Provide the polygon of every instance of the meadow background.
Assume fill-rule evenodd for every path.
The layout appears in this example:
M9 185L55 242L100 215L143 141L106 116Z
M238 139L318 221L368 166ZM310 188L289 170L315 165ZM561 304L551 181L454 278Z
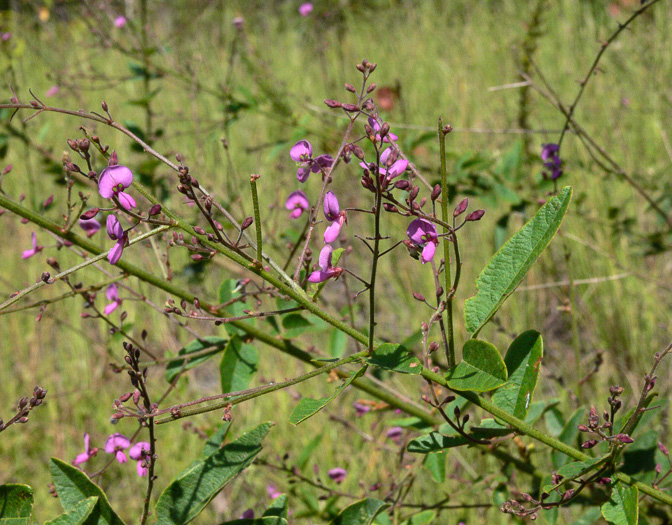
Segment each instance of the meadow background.
M543 86L537 71L525 61L526 49L552 89L568 104L574 97L601 44L640 2L575 0L543 1L316 1L309 17L298 14L299 2L177 1L169 2L16 2L0 13L0 30L12 36L0 43L3 99L9 101L12 85L22 102L29 99L28 89L50 106L98 111L104 99L115 118L143 134L155 149L172 159L178 151L200 181L240 217L251 215L248 176L258 172L265 231L277 242L266 247L282 261L287 240L297 237L302 225L289 221L283 202L298 186L288 149L299 139L311 140L315 150L334 154L348 121L322 104L323 99L348 100L342 84L360 82L353 65L365 58L378 64L373 80L392 94L392 104L383 113L413 162L430 181L438 181L437 117L455 127L446 140L456 202L468 195L473 208L487 209L483 221L462 231L461 243L464 265L456 316L458 348L467 337L461 318L463 300L475 293L475 278L499 245L531 217L552 186L541 181L540 145L557 140L565 118L533 89L509 86L520 81L521 67ZM543 334L545 346L543 377L536 399L559 399L558 409L539 423L553 434L579 405L605 408L610 384L625 386L624 403L633 405L655 354L670 342L671 229L622 176L605 173L571 133L561 149L566 171L559 183L574 186L574 197L562 230L483 335L504 350L513 335L534 327ZM7 419L16 400L38 384L50 392L26 426L13 426L0 435L0 483L23 482L35 487L37 520L53 519L61 505L49 495L49 456L69 462L82 451L84 431L99 448L114 430L130 435L136 426L128 420L110 426L111 401L129 388L127 379L108 365L122 361L121 338L100 322L81 318L82 299L72 298L48 306L39 323L34 308L0 316L0 415ZM672 129L672 5L663 0L637 19L607 51L574 117L668 215L672 212ZM232 436L260 421L276 421L262 454L263 462L293 464L316 435L323 438L303 469L334 489L361 496L373 484L402 479L411 461L385 433L401 416L382 409L357 418L352 403L368 397L352 388L303 426L293 427L287 417L301 395L324 396L334 385L321 378L235 408ZM71 117L46 113L26 123L5 113L0 124L0 167L13 166L1 189L14 198L25 192L25 205L39 211L49 194L57 197L46 215L57 220L63 211L63 160L68 138L80 138L79 124L88 127L172 207L195 219L195 212L183 205L174 174L137 150L125 136ZM510 523L514 518L501 514L497 506L509 497L506 472L493 458L473 449L456 449L447 456L446 481L439 483L415 466L407 503L432 502L450 494L450 504L479 504L477 508L443 509L439 523ZM286 473L258 463L227 487L195 522L213 524L268 505L267 484L289 493L296 523L312 523L348 498L323 500L326 492L304 483L290 484ZM383 259L384 297L380 300L379 335L391 342L413 337L428 315L412 297L414 290L432 296L432 277L401 250L393 258ZM6 212L0 219L0 293L5 297L39 279L49 255L57 255L62 268L80 261L38 230L43 253L22 262L33 228ZM214 413L159 427L159 488L188 465L203 446L202 433L212 433L222 416ZM151 349L175 353L194 337L125 292L126 328L136 334L146 328ZM243 277L231 263L196 264L176 248L170 254L174 281L216 303L217 286L225 279ZM139 517L143 484L132 465L112 465L99 480L122 517L132 522ZM218 364L215 359L189 373L165 402L174 403L220 393ZM251 386L297 376L308 367L260 344L259 371ZM657 385L662 405L647 429L669 444L670 366L663 361ZM342 206L361 205L360 169L354 164L340 167L333 184ZM364 251L354 237L368 222L352 216L341 237L352 267L365 267ZM506 445L508 452L545 468L549 453L526 438ZM344 279L329 285L324 296L332 311L342 311L357 284ZM354 345L326 344L325 332L312 330L300 339L324 353L354 351ZM160 271L151 250L133 250L124 256L146 268ZM130 280L128 284L162 308L168 296ZM385 217L384 228L401 239L408 224L398 217ZM330 468L345 467L349 474L338 488L325 475ZM414 401L420 398L417 382L398 381L397 387ZM580 505L561 512L560 523L571 523L586 511ZM30 296L27 303L67 292L57 285ZM189 322L201 336L223 334L223 328ZM105 280L100 271L88 269L75 278L85 283ZM80 183L74 189L91 192L97 203L96 186ZM309 183L303 189L314 199L320 188ZM523 491L531 482L520 474L515 483ZM102 451L92 461L99 469L107 459ZM122 29L112 23L121 14L129 20ZM577 369L583 377L599 367L578 389ZM151 371L157 383L164 381L161 367ZM101 233L93 239L105 246L110 241ZM237 16L244 18L240 31L232 23Z

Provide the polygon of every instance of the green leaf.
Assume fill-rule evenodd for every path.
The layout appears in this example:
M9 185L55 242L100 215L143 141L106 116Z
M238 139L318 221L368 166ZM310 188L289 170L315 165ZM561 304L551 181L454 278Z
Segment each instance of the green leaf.
M427 454L472 443L472 441L459 434L447 436L435 431L428 434L416 438L408 443L407 450L412 453ZM509 429L501 428L472 428L468 433L472 438L481 440L509 434L513 431Z
M204 460L215 452L220 449L227 435L230 428L230 422L226 421L212 434L206 443L201 454L200 459Z
M552 239L561 224L571 199L572 191L571 187L565 187L559 194L548 201L527 224L499 249L486 266L477 279L477 294L466 301L464 314L466 329L474 337L496 312L507 298L513 293L533 264Z
M336 358L341 358L344 354L346 350L348 341L348 337L345 333L340 330L334 328L331 333L330 338L329 347L330 351L330 355Z
M288 498L286 494L282 494L273 500L271 504L264 513L261 517L276 517L281 518L288 519Z
M530 406L526 417L525 422L533 426L546 412L554 407L559 403L559 399L555 398L549 400L544 400L540 401L532 402Z
M89 518L92 515L98 501L98 497L92 496L81 501L70 511L56 518L45 523L44 525L83 525Z
M636 525L639 519L638 510L638 490L636 486L629 487L625 486L618 481L612 488L611 499L601 506L601 511L603 516L611 525Z
M247 389L250 382L257 370L258 360L258 352L255 346L243 342L238 336L234 336L226 347L220 365L220 374L222 390L223 393L234 392Z
M218 290L218 299L220 304L228 303L233 300L240 297L242 289L240 283L235 279L228 279L223 281ZM244 310L247 308L245 300L235 300L222 309L224 314L229 317L237 317L245 315ZM232 335L246 336L246 332L230 323L224 324L227 334ZM254 319L247 319L238 322L254 326L256 322Z
M584 461L576 461L566 464L556 471L563 479L559 484L551 484L543 486L543 492L551 494L555 487L558 487L568 480L581 477L599 468L609 459L608 456L594 458Z
M370 364L383 369L406 374L419 374L421 371L421 363L407 348L400 344L383 343L376 348L371 356L365 360Z
M574 446L579 432L578 425L581 424L585 416L585 408L581 407L576 410L564 426L558 438L562 442L570 446ZM551 453L552 464L554 469L558 469L567 463L571 458L558 450L553 450Z
M531 330L520 335L513 341L506 354L505 362L508 373L508 381L494 393L492 400L495 405L518 418L525 420L537 382L543 353L543 344L541 336L538 332Z
M203 351L212 348L212 351L204 353L191 359L187 358L174 360L169 362L166 368L165 377L167 382L172 383L182 369L184 363L187 362L184 366L184 371L191 369L206 361L216 354L222 351L228 343L228 339L214 336L207 336L199 340L194 340L178 351L178 355L187 355Z
M282 317L282 325L285 331L282 338L288 339L292 339L300 336L308 329L312 327L312 323L298 312L296 313L291 313L287 314Z
M6 484L0 486L0 524L24 525L29 525L33 502L33 490L30 486L21 484Z
M327 397L318 399L306 398L302 398L296 406L290 415L290 422L295 425L297 425L311 417L322 409L331 401L335 398L356 378L361 376L367 370L367 364L356 372L351 374L344 382L344 383L337 388L332 395Z
M485 392L502 386L507 380L507 368L498 351L492 344L480 340L470 339L465 344L463 348L463 361L448 371L446 378L451 389L466 391Z
M433 523L437 515L436 511L426 510L415 514L408 519L403 522L403 525L427 525Z
M368 498L356 502L344 508L330 523L333 525L370 525L373 521L378 513L391 505L383 501L372 498Z
M183 525L193 520L218 493L237 475L250 465L258 453L262 450L261 443L274 423L264 423L247 432L234 441L221 448L204 460L198 460L174 479L161 495L156 506L156 511L159 523L163 525Z
M67 512L74 511L82 501L93 496L98 497L98 501L92 513L96 520L86 520L99 525L123 525L123 521L118 516L111 507L107 498L103 491L96 485L80 470L56 458L50 458L50 469L56 490L63 509Z
M435 453L430 453L426 455L423 462L423 466L429 471L433 479L440 483L444 483L446 478L446 471L445 466L446 458L446 454L440 452Z

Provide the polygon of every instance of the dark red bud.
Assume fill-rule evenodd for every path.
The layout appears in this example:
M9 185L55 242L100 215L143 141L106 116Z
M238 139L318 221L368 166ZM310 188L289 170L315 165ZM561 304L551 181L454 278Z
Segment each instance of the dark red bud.
M417 292L413 292L413 297L417 300L421 302L425 302L425 297L421 294Z
M159 204L156 204L152 206L149 211L149 216L153 216L157 215L161 212L162 208L163 207Z
M627 444L633 443L634 441L635 440L626 434L621 433L614 435L615 439L616 439L622 443Z
M246 217L248 218L244 219L241 225L241 230L244 230L248 228L252 225L253 221L253 217Z
M89 220L93 218L99 213L100 209L96 207L95 207L83 213L80 217L83 220Z
M355 87L348 83L345 83L345 87L346 91L348 91L352 93L356 93L356 91Z
M404 180L399 180L394 183L394 187L401 190L406 190L409 188L410 184L408 180L402 179Z
M466 220L467 221L477 221L481 219L484 215L485 214L485 210L477 210L467 215Z
M373 73L375 70L377 66L377 63L369 63L369 73Z
M380 132L381 138L383 138L389 134L390 128L389 123L386 122L385 121L381 127Z
M440 196L442 191L441 186L440 184L437 184L433 189L431 193L431 200L434 201Z
M597 440L592 439L594 440L589 440L581 444L581 448L587 449L592 448L598 443Z
M395 213L399 211L397 207L390 203L384 203L383 206L384 210L388 212Z
M325 99L324 102L328 107L333 108L337 108L341 107L341 103L335 100L329 99Z
M352 113L360 111L360 109L357 105L351 104L342 104L342 108L347 112L351 112Z
M84 139L79 140L78 144L81 151L87 153L90 147L90 142L88 139L84 138Z
M464 198L458 205L455 209L454 212L454 217L458 217L460 215L465 212L468 206L468 198Z
M587 426L583 425L578 425L578 430L581 432L590 432L590 430Z
M46 283L48 283L51 277L50 273L45 271L46 272L43 272L41 276L41 280Z
M448 134L448 133L452 132L453 129L451 125L449 124L448 124L443 127L442 131L444 135Z
M361 160L365 159L364 158L364 152L363 150L359 145L355 144L351 144L351 148L352 152L355 156Z
M369 94L372 93L376 88L377 87L375 83L372 83L367 89L366 91L368 95Z
M113 150L110 156L108 163L109 166L113 166L118 164L118 157L116 151L117 150Z
M206 232L203 228L198 226L194 226L193 229L195 233L202 235L204 235Z
M410 192L409 196L409 200L412 201L414 201L417 196L419 192L419 186L415 185Z
M68 146L74 151L79 151L79 146L78 142L72 139L67 139Z
M103 110L107 112L108 110L108 106L106 102L104 101L102 101L101 106Z

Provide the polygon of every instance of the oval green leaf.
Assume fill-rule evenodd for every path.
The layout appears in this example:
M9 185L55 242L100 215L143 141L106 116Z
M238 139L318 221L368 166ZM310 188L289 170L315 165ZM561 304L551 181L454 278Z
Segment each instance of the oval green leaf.
M89 518L91 516L98 501L98 497L93 496L83 500L70 511L52 520L45 522L44 525L83 525Z
M501 386L507 382L507 368L498 351L492 344L480 340L470 339L465 344L463 348L463 361L448 371L446 378L451 389L462 391L487 392Z
M550 199L523 228L501 247L488 263L477 279L477 294L466 301L464 314L466 329L474 337L496 312L507 298L513 293L533 264L550 242L560 226L567 210L572 194L572 187L565 187L558 195Z
M257 370L258 364L258 352L255 346L243 342L238 336L234 336L226 347L220 365L220 375L222 390L223 393L235 392L247 389L250 382Z
M520 419L525 419L532 401L533 394L536 387L543 353L543 343L540 333L532 330L523 333L516 338L509 347L505 359L508 375L508 381L494 393L492 400L495 405Z
M616 525L637 525L638 521L638 490L637 486L628 487L619 482L613 486L610 500L600 507L602 514L609 524Z
M0 486L0 521L12 519L12 524L18 524L23 522L18 518L25 518L25 523L28 524L31 515L33 503L33 490L30 486L21 484L6 484Z

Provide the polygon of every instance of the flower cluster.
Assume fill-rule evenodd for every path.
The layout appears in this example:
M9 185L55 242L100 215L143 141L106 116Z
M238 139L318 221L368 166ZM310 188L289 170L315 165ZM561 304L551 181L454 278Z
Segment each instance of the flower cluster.
M136 471L139 477L147 476L147 468L144 460L146 455L150 450L150 443L146 442L138 442L131 446L131 442L124 434L116 433L109 436L106 441L104 448L108 454L113 454L118 462L122 464L126 463L128 459L124 451L130 447L129 454L130 458L136 461ZM84 434L85 451L77 456L73 461L73 465L78 466L86 462L98 453L98 448L90 448L90 437L88 433Z
M300 140L290 149L290 156L297 164L297 178L302 183L306 182L311 172L317 173L332 166L334 160L330 155L326 154L321 155L314 159L312 157L312 146L307 140Z

